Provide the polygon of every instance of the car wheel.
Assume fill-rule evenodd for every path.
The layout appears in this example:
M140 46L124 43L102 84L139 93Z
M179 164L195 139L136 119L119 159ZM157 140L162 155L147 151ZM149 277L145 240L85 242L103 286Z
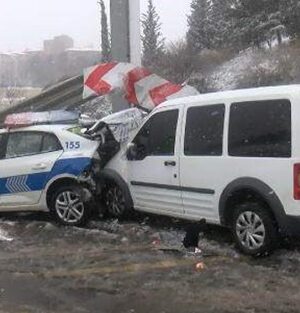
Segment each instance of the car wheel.
M111 184L110 182L104 192L105 205L109 216L117 218L122 218L127 217L130 213L132 208L128 206L126 199L126 195L122 188L117 184L112 182Z
M60 223L64 225L75 226L82 226L87 222L90 215L90 210L84 202L82 198L82 193L79 187L75 185L69 186L63 186L57 189L54 193L51 199L51 205L50 209L56 220Z
M247 202L236 206L233 216L233 221L232 230L238 249L242 252L249 255L256 256L264 255L270 253L275 247L276 241L277 243L278 233L274 219L264 204L257 202Z

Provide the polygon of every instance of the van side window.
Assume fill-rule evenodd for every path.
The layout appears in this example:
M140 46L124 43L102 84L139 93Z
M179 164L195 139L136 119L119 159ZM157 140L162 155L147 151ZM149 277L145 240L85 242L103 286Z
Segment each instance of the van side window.
M224 121L225 105L221 104L216 105L202 106L189 108L187 112L185 135L184 152L186 156L218 156L222 155L223 141L223 131Z
M169 156L174 155L176 133L178 117L178 110L171 110L158 113L151 117L146 123L135 138L133 142L137 145L138 154L137 159L140 160L144 159L147 156Z
M291 104L289 100L269 100L267 101L262 101L235 103L231 105L229 129L229 155L233 156L252 157L291 157Z

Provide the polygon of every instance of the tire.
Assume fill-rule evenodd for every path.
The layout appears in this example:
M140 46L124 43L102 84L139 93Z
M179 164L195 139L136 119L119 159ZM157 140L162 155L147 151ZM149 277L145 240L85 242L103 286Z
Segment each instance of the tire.
M109 182L103 192L104 203L106 207L108 217L121 218L127 218L131 215L133 211L129 200L128 202L128 197L130 197L123 188L120 187L117 183L113 182Z
M253 256L261 256L266 255L272 252L276 245L278 237L278 230L274 219L264 204L260 202L247 202L242 204L238 204L235 208L233 215L232 227L232 231L237 247L242 253Z
M84 203L82 199L83 197L81 188L74 184L73 185L63 186L59 187L53 194L50 201L50 211L53 216L57 222L63 225L72 226L82 226L86 224L91 214L91 211L87 204Z

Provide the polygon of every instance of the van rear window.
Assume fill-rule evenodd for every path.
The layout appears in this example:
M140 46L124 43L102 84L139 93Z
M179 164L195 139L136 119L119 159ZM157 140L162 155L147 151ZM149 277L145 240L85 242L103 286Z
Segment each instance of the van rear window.
M286 158L291 157L291 104L289 100L275 100L248 102L234 103L231 106L229 128L229 145L228 150L230 156L253 157L266 157L277 158L281 157Z

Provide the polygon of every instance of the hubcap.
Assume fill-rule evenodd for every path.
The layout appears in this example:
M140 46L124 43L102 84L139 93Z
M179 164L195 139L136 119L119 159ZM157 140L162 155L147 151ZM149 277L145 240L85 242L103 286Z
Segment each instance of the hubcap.
M60 219L67 223L75 223L79 221L80 221L83 216L84 212L84 205L79 195L76 193L72 191L64 191L57 197L55 205L56 211Z
M111 187L107 192L106 199L107 199L106 204L108 209L111 214L115 216L119 216L124 212L125 208L125 199L122 190L117 186L113 186L115 187Z
M265 228L262 219L258 215L251 211L247 211L240 214L236 222L236 233L241 244L248 249L253 250L258 249L263 246L265 238Z

